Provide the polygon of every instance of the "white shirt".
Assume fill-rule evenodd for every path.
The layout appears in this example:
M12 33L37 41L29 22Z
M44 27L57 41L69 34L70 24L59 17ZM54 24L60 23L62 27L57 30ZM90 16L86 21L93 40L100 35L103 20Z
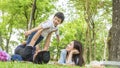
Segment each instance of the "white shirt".
M47 22L40 23L40 26L44 29L41 34L43 37L46 37L51 31L58 30L54 32L56 33L54 34L59 35L59 31L57 25L55 28L53 21L45 21Z

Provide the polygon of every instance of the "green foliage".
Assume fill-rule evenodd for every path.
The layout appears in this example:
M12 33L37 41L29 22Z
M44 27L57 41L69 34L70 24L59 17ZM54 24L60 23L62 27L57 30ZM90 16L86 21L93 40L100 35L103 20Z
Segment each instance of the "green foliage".
M97 0L70 0L71 3L74 4L75 8L76 6L77 12L80 16L82 18L84 18L87 24L86 27L87 27L86 34L84 30L84 38L83 42L85 43L85 47L83 48L87 49L88 47L89 52L88 50L89 54L86 55L86 52L85 54L87 57L88 58L92 59L90 58L92 57L88 57L89 56L93 53L94 55L91 56L94 57L95 55L95 59L92 60L101 60L103 59L103 55L104 51L105 43L104 41L108 35L108 29L109 31L108 27L110 27L112 21L111 21L112 19L111 14L112 8L111 10L112 4L111 0L103 0L105 1ZM93 36L93 32L94 30L94 34ZM86 60L86 56L85 58ZM90 50L91 49L93 50Z
M111 0L70 0L68 4L69 4L67 8L71 9L69 10L63 10L66 11L69 15L65 18L71 18L60 26L60 39L61 39L60 43L57 42L55 37L53 37L51 46L50 47L51 55L52 57L57 54L59 55L61 49L66 47L68 43L69 43L73 40L78 40L82 42L85 51L90 49L88 48L93 48L91 52L89 51L89 53L93 53L94 51L95 59L96 60L102 60L104 51L105 43L104 41L108 35L108 27L112 26L111 25L112 19L112 4ZM0 17L2 20L2 22L0 22L0 38L2 38L2 40L6 40L11 38L10 35L10 33L14 34L17 32L13 30L16 29L19 33L19 41L24 40L24 38L23 31L27 30L27 26L29 21L30 14L32 10L32 8L33 0L5 0L1 0L0 3L0 11L2 12L2 16ZM53 5L56 0L37 0L36 5L36 10L34 18L35 22L35 26L39 25L40 23L44 21L48 18L50 14L52 14L54 10L62 10L66 8L61 9L59 6L59 8L55 8L57 7ZM12 46L14 46L18 44L16 41L11 41L10 39L10 44L8 45L12 44ZM85 53L85 54L87 57L87 59L89 55ZM3 44L2 45L5 49L5 44ZM94 30L95 34L93 36L93 32ZM86 31L89 30L89 33ZM75 11L74 9L75 7ZM94 27L93 25L94 23ZM90 25L90 29L89 27ZM94 48L95 46L95 50Z
M22 40L20 39L25 40L22 38L24 38L23 33L22 34L21 32L20 30L24 30L22 31L23 32L25 30L27 30L28 23L30 18L30 14L32 10L32 8L33 0L7 0L3 1L4 0L0 1L0 11L2 14L2 16L0 17L2 20L2 22L0 22L0 28L1 28L0 30L1 36L3 40L8 40L8 44L7 41L3 46L6 44L10 45L9 44L9 42L12 42L12 45L16 45L17 44L12 41L10 41L11 37L12 34L16 34L17 33L13 30L15 29L19 31L17 32L20 32L19 34L21 35L18 35L23 37L21 38L19 39ZM39 0L35 0L37 1L36 3L36 7L35 18L34 16L35 24L33 25L37 26L43 21L47 20L47 19L52 11L52 7L53 9L54 7L55 6L50 3L54 1L48 0L43 0L45 1Z

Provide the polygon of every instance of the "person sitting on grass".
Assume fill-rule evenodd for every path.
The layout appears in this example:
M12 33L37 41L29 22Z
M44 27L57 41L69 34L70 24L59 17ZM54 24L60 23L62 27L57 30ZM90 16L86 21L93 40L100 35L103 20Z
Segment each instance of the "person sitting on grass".
M83 57L82 53L83 55L82 51L83 53L82 49L83 51L82 46L82 44L78 41L75 40L73 41L72 42L68 44L66 48L61 50L60 59L58 61L59 64L63 64L72 65L76 65L80 66L84 65L84 61Z
M13 61L15 56L19 56L19 58L22 57L22 60L25 61L30 61L34 63L40 64L44 63L48 63L50 59L50 52L48 50L50 42L50 40L52 32L50 32L47 37L44 45L44 49L43 50L39 50L41 49L37 46L36 47L34 50L34 46L35 42L34 41L30 41L31 45L28 46L26 43L27 42L24 42L20 45L16 47L15 51L15 55L12 56ZM36 34L35 36L37 36Z

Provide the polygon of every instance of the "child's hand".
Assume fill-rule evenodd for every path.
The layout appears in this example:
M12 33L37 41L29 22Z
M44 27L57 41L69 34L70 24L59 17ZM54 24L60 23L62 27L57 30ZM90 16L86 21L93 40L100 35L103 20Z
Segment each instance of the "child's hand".
M29 31L25 31L24 35L25 33L25 36L27 36L31 33Z
M70 51L72 52L70 53L75 54L79 54L79 51L75 49L74 49Z

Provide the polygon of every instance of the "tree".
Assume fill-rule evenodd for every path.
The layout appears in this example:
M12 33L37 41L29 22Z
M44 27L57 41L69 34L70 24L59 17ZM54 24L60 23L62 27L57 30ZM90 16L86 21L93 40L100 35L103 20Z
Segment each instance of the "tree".
M120 1L119 3L120 0L116 0L112 0L113 4L112 3L113 9L112 22L112 26L109 32L108 41L108 46L109 56L109 60L116 61L120 61L120 6L119 8L120 4Z
M0 45L2 48L3 49L10 53L11 50L12 52L12 49L8 48L14 45L19 45L15 43L15 42L11 41L11 35L15 34L17 32L15 31L16 29L18 33L19 32L19 43L22 40L24 40L24 37L20 30L24 30L23 31L28 29L28 25L29 21L33 24L29 27L32 28L39 24L43 21L44 21L49 17L50 13L51 11L52 13L52 8L54 8L54 5L50 3L54 1L50 0L43 0L45 1L41 0L8 0L2 1L4 0L0 1L0 11L2 14L2 16L0 18L3 20L0 23L0 44L2 45ZM30 16L30 20L29 18ZM18 42L17 40L16 43L17 42ZM2 41L3 40L5 41Z
M30 30L32 27L32 21L34 18L36 7L36 0L34 0L31 13L30 16L30 18L28 26L28 30ZM35 22L34 21L34 23L35 23Z
M77 14L78 13L80 18L79 19L80 21L83 17L84 19L78 23L83 23L85 21L84 25L85 23L88 25L85 25L87 29L85 29L85 27L82 31L83 34L84 32L83 30L86 30L86 33L81 36L86 38L80 41L84 41L83 44L84 42L83 46L84 44L84 57L86 62L89 62L93 60L100 60L105 59L106 61L106 55L107 57L106 53L107 53L104 49L106 40L105 42L102 40L106 39L108 31L107 27L109 23L110 25L111 23L111 10L112 12L111 8L112 4L111 5L111 0L103 0L105 1L101 0L69 0L73 3L77 10ZM80 30L77 35L77 37L80 36ZM103 58L103 54L104 52L105 56Z

